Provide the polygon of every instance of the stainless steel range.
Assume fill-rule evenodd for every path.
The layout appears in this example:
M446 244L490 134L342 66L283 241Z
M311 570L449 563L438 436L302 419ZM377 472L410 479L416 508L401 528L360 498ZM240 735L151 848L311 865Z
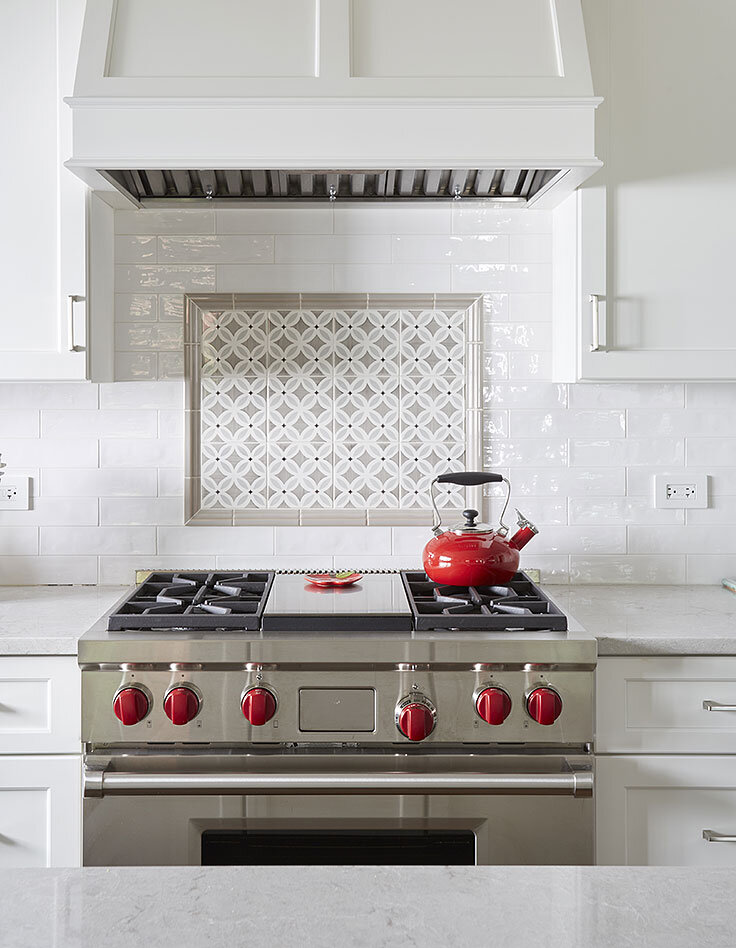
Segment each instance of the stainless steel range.
M222 573L154 573L79 641L85 754L84 859L86 865L156 864L523 863L585 864L593 862L593 680L597 643L578 629L568 629L565 615L521 572L505 587L467 588L434 586L422 572L368 574L354 586L318 588L298 574Z

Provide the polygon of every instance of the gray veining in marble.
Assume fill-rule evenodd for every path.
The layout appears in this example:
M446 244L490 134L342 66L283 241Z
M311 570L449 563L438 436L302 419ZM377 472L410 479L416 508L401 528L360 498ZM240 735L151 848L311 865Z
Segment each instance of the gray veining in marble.
M0 586L0 655L77 655L77 639L124 594L125 586Z
M0 942L4 948L128 948L136 944L168 948L234 948L241 945L360 948L386 946L500 946L514 948L543 945L547 948L732 948L736 943L736 869L540 867L325 867L213 868L137 868L0 871Z
M582 627L598 638L598 655L736 655L736 595L719 586L582 585L578 586L548 585L545 590L571 618L571 629ZM22 587L0 586L0 655L76 655L78 638L125 593L128 586L38 586Z

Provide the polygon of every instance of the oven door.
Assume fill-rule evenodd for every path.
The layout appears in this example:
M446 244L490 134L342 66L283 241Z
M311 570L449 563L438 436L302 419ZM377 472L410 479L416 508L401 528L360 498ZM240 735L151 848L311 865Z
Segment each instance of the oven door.
M131 751L110 756L88 755L85 761L84 865L216 865L585 864L593 863L593 769L590 755L462 753L457 752L405 753L391 749L363 751L329 749L217 753L184 751L167 754Z

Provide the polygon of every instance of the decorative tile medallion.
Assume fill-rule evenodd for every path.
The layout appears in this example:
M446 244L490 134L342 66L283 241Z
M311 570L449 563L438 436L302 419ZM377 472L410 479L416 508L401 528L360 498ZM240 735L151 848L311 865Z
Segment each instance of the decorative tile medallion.
M216 294L185 297L188 421L187 522L330 523L423 523L429 519L429 485L436 474L481 467L481 325L479 298L459 296L344 296ZM469 500L458 487L437 489L438 505L457 509L477 500L471 489Z

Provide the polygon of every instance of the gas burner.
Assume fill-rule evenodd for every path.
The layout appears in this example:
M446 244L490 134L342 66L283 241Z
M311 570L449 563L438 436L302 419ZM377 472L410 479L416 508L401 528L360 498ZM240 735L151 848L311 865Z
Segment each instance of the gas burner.
M471 629L491 631L507 631L511 629L555 630L564 631L567 627L566 617L523 572L516 573L507 585L468 587L442 585L434 583L422 572L405 572L402 576L417 630L444 629Z
M273 580L273 573L265 572L230 572L152 573L121 605L108 619L108 630L118 630L184 629L194 631L213 631L217 629L258 630L264 605Z

